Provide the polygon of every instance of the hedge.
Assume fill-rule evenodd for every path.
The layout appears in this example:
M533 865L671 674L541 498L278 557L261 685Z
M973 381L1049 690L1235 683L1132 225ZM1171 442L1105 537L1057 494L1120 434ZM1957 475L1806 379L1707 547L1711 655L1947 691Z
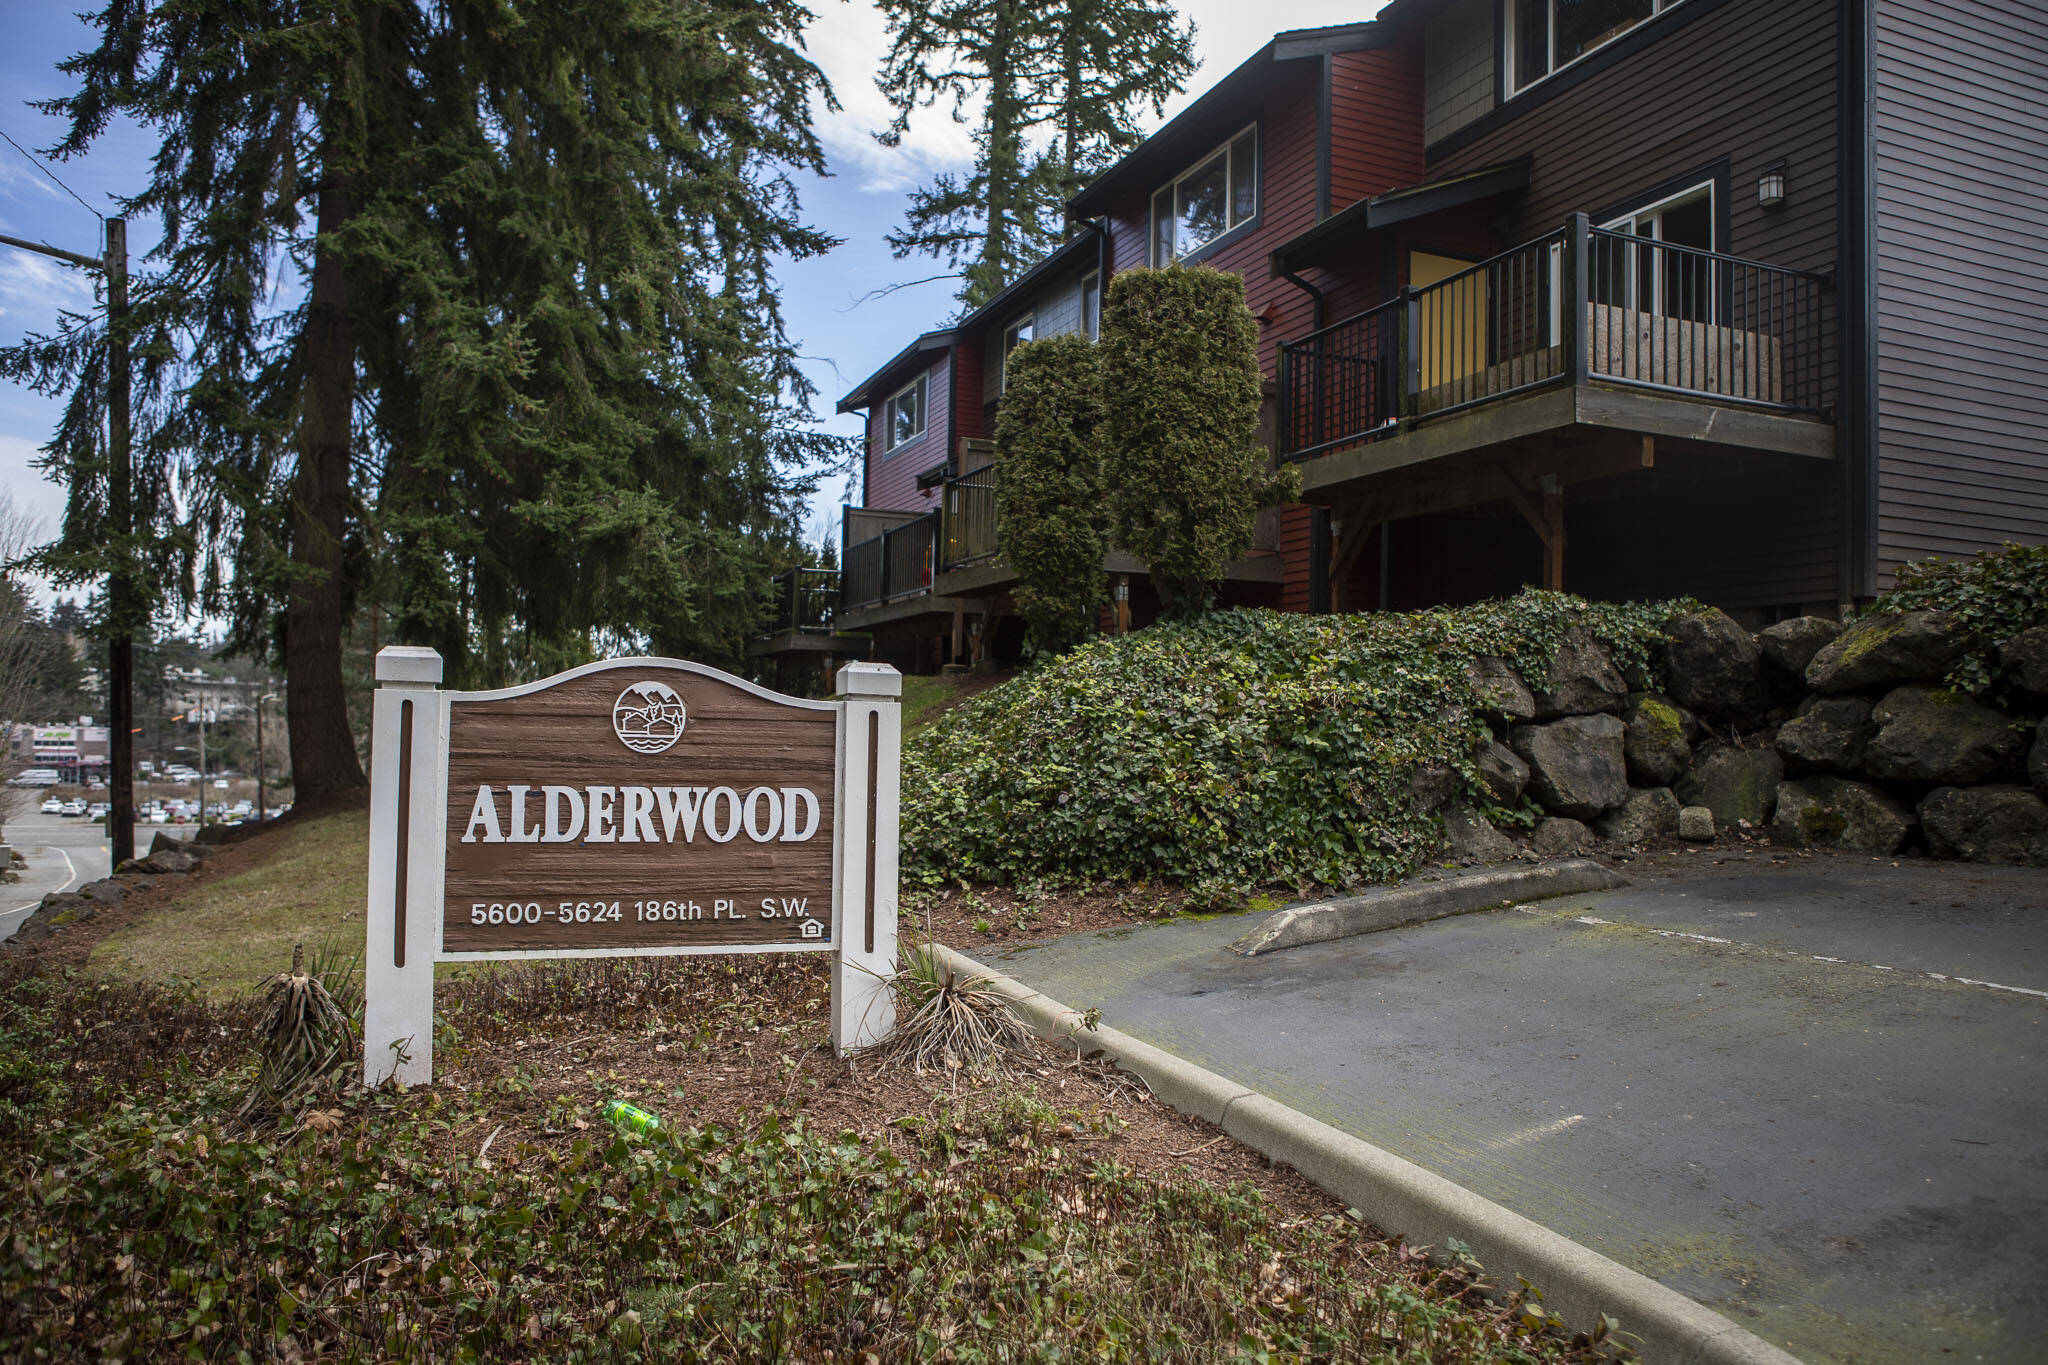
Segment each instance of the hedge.
M1505 658L1531 680L1543 679L1561 636L1579 624L1607 644L1624 670L1653 677L1661 626L1687 603L1594 604L1562 594L1528 590L1509 600L1408 614L1317 616L1240 609L1093 642L953 710L907 742L903 782L905 875L917 882L1066 883L1163 878L1185 881L1199 904L1236 904L1260 885L1341 887L1404 876L1439 844L1440 824L1410 797L1410 783L1421 769L1443 764L1458 772L1467 797L1485 805L1471 754L1490 732L1476 710L1466 664L1483 654Z
M1014 594L1017 612L1027 623L1033 651L1060 652L1093 634L1095 612L1105 599L1103 562L1108 543L1101 471L1095 439L1101 412L1100 370L1094 344L1076 333L1021 345L1005 362L1007 381L996 424L996 444L1000 457L996 495L999 541L1017 579Z

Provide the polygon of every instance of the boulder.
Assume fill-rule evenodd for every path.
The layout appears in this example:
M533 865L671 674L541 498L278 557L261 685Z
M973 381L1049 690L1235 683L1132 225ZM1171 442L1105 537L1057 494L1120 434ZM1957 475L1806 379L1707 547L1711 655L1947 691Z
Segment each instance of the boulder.
M1739 828L1744 824L1759 830L1770 818L1784 771L1783 761L1772 750L1741 748L1731 745L1713 745L1697 755L1692 771L1675 786L1676 793L1686 805L1705 806L1711 811L1718 828L1726 830Z
M1776 623L1757 634L1759 651L1767 665L1792 679L1802 682L1815 655L1838 638L1845 628L1840 621L1818 616L1803 616Z
M1561 719L1548 724L1516 726L1510 733L1509 746L1530 765L1529 789L1548 811L1578 819L1590 819L1622 804L1628 794L1624 753L1624 725L1611 715L1587 715Z
M1952 617L1935 609L1866 615L1849 625L1836 640L1816 653L1805 673L1807 685L1816 692L1832 694L1906 682L1939 680L1958 658L1964 643Z
M1513 722L1532 719L1536 713L1536 705L1530 689L1512 666L1498 656L1481 656L1467 666L1468 679L1472 688L1474 704L1479 711Z
M1515 856L1519 849L1511 839L1497 831L1487 819L1463 804L1456 804L1444 811L1443 820L1447 851L1457 859L1478 863L1502 862Z
M2036 695L2048 695L2048 626L2034 626L2004 641L1999 647L1999 658L2006 671L2021 688Z
M219 851L216 845L181 839L162 831L157 831L147 853L152 855L166 850L183 853L201 861L211 857Z
M1573 629L1565 634L1554 653L1544 684L1533 693L1537 719L1547 720L1561 717L1620 712L1627 703L1628 685L1605 646L1583 629Z
M1698 726L1692 715L1662 697L1639 695L1625 714L1624 754L1629 780L1648 786L1665 786L1686 773L1691 761L1690 741Z
M1862 768L1867 745L1875 727L1872 722L1872 701L1856 696L1823 697L1811 696L1802 704L1795 716L1779 728L1774 746L1791 774L1824 773L1854 773Z
M1530 849L1541 857L1560 857L1581 853L1593 843L1593 832L1587 825L1576 819L1553 816L1539 821L1532 833L1529 842Z
M1988 782L2018 772L2028 741L2003 712L1962 695L1917 684L1895 687L1873 708L1872 719L1877 728L1866 748L1863 770L1873 778L1961 785Z
M1943 786L1930 793L1920 802L1919 813L1930 851L1938 858L1958 858L1973 861L2048 866L2048 802L2030 790L2015 786L1998 785L1970 788Z
M1601 838L1621 844L1642 844L1677 831L1681 809L1679 802L1668 787L1633 790L1623 805L1601 818L1594 827Z
M1429 765L1418 769L1412 774L1408 785L1411 799L1419 811L1433 813L1443 808L1457 790L1457 773L1445 765Z
M1884 792L1869 784L1831 776L1817 775L1783 783L1778 790L1771 835L1776 842L1798 847L1828 848L1887 855L1897 851L1912 825L1912 815Z
M1712 842L1716 836L1713 812L1705 806L1685 806L1680 809L1677 831L1679 838L1690 842Z
M1751 634L1717 608L1674 617L1665 627L1669 642L1667 661L1672 695L1684 706L1716 718L1745 718L1760 712L1765 702L1759 646Z
M1483 784L1496 803L1502 806L1512 806L1519 801L1530 776L1529 766L1516 754L1499 740L1489 739L1474 753L1474 765Z
M129 894L131 888L123 881L110 878L91 882L79 888L80 894L102 905L116 904Z
M176 874L189 872L200 865L203 860L184 850L167 848L152 853L147 857L129 864L124 864L121 870L160 874Z
M2028 771L2030 779L2036 788L2048 793L2048 720L2044 720L2035 730L2028 757Z

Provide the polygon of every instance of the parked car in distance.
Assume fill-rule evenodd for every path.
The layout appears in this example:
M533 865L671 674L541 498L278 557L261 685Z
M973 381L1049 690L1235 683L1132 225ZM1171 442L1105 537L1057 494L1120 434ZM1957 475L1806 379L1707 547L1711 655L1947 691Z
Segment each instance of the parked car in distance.
M88 819L95 821L102 821L106 819L111 809L110 803L104 802L95 802L88 807L87 814Z
M148 809L146 820L148 824L157 825L169 823L169 813L160 806L154 805Z
M82 798L74 798L63 804L62 815L69 817L82 817L87 813L88 803Z
M65 801L57 797L50 797L39 806L39 814L63 814Z

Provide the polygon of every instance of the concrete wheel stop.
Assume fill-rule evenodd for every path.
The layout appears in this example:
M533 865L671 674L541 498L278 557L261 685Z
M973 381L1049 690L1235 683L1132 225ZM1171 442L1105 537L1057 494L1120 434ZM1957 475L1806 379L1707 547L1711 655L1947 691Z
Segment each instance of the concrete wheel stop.
M1082 1014L941 944L934 947L943 962L965 978L981 978L1041 1035L1073 1046L1084 1055L1100 1055L1142 1079L1156 1099L1178 1111L1204 1119L1271 1160L1288 1164L1374 1225L1418 1245L1442 1248L1450 1237L1464 1241L1497 1284L1523 1277L1542 1292L1544 1305L1575 1329L1591 1329L1603 1312L1616 1318L1652 1365L1799 1365L1798 1359L1688 1297L1406 1160L1110 1026L1085 1027ZM1618 885L1617 875L1584 859L1569 864L1452 878L1425 886L1464 884L1458 896L1493 896L1465 908L1478 909L1506 900L1535 899L1531 886L1550 886L1546 894L1566 894ZM1460 912L1444 908L1423 918ZM1311 920L1311 926L1329 927L1330 920ZM1612 880L1595 880L1587 867Z
M1432 880L1412 882L1355 896L1285 908L1269 915L1254 929L1230 945L1231 951L1247 957L1295 947L1395 928L1524 901L1613 889L1627 884L1627 878L1589 858L1572 858L1529 866L1481 869Z

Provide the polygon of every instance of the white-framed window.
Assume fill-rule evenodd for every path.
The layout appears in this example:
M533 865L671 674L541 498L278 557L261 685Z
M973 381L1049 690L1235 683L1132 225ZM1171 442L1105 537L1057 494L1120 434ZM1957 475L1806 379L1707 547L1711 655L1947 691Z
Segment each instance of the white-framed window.
M1508 95L1512 96L1568 66L1684 0L1507 0L1504 40Z
M883 447L885 453L891 453L922 435L926 428L928 376L922 375L887 399L883 413Z
M1715 311L1716 277L1713 260L1680 251L1643 249L1604 239L1596 252L1591 286L1597 301L1666 316L1711 322ZM1601 225L1610 231L1706 252L1716 251L1716 185L1710 180L1684 189Z
M1099 272L1090 272L1081 281L1080 296L1081 330L1089 341L1099 340L1101 304L1101 278Z
M1258 164L1257 125L1248 126L1198 160L1187 170L1156 191L1152 202L1151 265L1163 266L1182 259L1257 216L1258 210Z
M1003 332L1000 352L998 358L998 393L1006 391L1008 374L1008 357L1017 347L1034 339L1035 314L1028 313L1006 325Z

